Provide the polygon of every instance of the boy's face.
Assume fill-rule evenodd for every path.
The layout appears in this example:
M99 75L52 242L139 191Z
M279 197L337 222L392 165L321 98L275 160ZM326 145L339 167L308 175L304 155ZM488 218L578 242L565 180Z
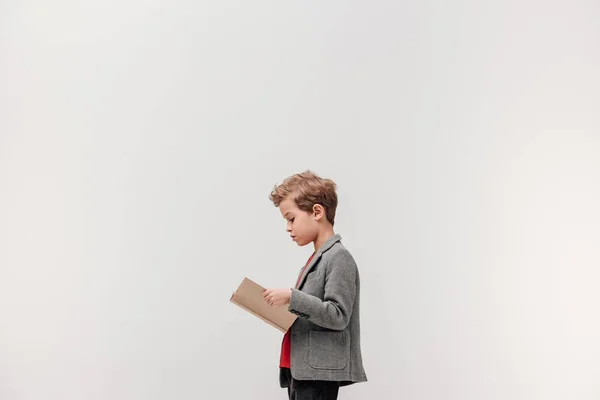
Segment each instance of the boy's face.
M288 197L280 203L279 209L282 215L287 221L287 231L295 242L300 246L303 246L310 243L317 238L318 230L318 218L315 218L315 214L313 214L300 210L292 198Z

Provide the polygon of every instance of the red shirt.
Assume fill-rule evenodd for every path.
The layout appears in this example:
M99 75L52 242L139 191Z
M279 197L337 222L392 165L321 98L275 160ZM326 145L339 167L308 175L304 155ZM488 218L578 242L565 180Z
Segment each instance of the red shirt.
M280 360L280 367L285 368L291 368L291 329L288 329L283 339ZM306 269L314 257L315 253L313 253L303 268L299 276L296 285L296 289L301 281L300 280Z

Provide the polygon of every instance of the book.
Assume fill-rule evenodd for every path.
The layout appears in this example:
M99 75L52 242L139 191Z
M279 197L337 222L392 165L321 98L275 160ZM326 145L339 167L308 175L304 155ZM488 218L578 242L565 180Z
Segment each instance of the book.
M266 289L249 279L246 277L232 295L230 301L250 313L272 326L284 333L287 331L297 318L297 316L288 311L288 306L273 307L264 299L263 294Z

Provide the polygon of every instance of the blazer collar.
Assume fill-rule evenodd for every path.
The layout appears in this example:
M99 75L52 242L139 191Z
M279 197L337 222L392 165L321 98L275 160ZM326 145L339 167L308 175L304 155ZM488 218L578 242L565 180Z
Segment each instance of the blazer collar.
M317 250L317 253L315 256L316 259L317 254L322 254L323 253L329 249L337 242L341 240L341 236L339 234L335 234L325 241L322 246Z
M338 234L334 234L333 236L326 240L326 242L318 249L307 268L304 271L300 279L299 283L298 288L301 288L307 275L309 274L319 260L322 254L331 248L333 245L341 240L341 236Z

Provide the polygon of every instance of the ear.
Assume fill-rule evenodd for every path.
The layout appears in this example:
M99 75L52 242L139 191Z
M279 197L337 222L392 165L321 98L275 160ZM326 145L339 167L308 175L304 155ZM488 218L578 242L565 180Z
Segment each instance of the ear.
M319 221L321 219L325 216L325 210L323 206L319 204L315 204L314 206L313 204L313 215L315 219L315 220Z

